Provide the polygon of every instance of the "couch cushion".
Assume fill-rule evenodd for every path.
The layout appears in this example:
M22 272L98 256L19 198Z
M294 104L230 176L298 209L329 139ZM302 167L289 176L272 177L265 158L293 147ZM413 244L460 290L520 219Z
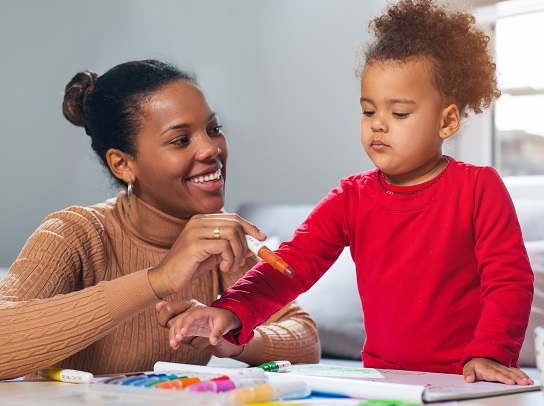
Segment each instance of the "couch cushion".
M523 346L521 351L519 360L522 367L536 367L534 339L534 329L538 326L544 326L544 238L543 240L526 242L526 247L535 277L534 290L534 295L529 322Z
M544 200L530 199L514 199L513 201L522 231L524 241L529 242L533 241L544 240Z
M348 246L342 253L338 259L325 274L311 289L299 296L297 300L317 322L323 357L329 357L361 360L361 351L366 336L364 328L362 309L356 281L355 266Z

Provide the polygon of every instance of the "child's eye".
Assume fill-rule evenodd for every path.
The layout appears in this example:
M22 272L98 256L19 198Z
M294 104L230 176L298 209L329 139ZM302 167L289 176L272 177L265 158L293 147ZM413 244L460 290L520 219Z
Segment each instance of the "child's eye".
M374 115L374 111L368 110L363 110L361 114L367 117L372 117Z
M211 136L215 136L223 134L222 133L222 125L216 125L209 131L209 135Z
M393 113L393 116L397 118L401 119L405 118L409 116L409 113Z

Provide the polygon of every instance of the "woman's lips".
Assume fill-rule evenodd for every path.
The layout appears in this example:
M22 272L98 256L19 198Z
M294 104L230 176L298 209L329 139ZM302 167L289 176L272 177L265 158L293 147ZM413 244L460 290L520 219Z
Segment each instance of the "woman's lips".
M210 182L218 181L221 177L221 169L218 169L214 171L206 174L196 176L188 178L188 181L192 183L199 184Z
M208 192L216 192L222 189L224 185L224 180L221 173L221 169L218 169L215 171L204 174L188 178L187 179L188 182L199 189Z

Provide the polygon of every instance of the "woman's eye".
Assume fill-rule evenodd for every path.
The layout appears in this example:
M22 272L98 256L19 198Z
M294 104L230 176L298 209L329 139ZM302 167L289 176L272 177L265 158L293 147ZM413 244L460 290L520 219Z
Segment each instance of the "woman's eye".
M173 145L183 146L190 142L188 137L179 137L181 138L174 139L174 140L169 143Z
M211 129L209 134L213 136L222 134L222 125L218 125L216 126L215 126Z

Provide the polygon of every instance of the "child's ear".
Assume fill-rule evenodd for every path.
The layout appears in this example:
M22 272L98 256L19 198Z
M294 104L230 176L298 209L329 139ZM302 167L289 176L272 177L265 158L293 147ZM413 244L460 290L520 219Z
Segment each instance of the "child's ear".
M451 104L443 110L441 117L441 125L439 135L442 139L446 139L450 137L457 132L460 126L460 114L458 106L455 104Z
M132 167L134 160L132 156L124 152L117 149L112 148L107 151L106 155L106 159L109 167L114 176L119 179L123 181L127 184L134 181L136 177L133 171Z

